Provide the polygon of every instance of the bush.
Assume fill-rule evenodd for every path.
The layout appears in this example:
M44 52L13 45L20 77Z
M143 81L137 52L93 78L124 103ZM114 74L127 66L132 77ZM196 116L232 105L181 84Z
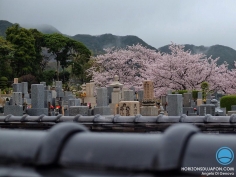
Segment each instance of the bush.
M53 81L53 79L56 80L56 74L54 70L47 70L43 72L41 78L40 79L41 83L43 81L44 83L45 81L47 85L52 85Z
M231 105L236 105L236 95L230 95L228 96L223 96L220 100L220 107L226 107L226 110L229 111L231 110Z
M182 94L183 96L184 93L188 93L188 90L179 90L174 93L178 94Z
M194 100L197 100L198 96L198 92L200 91L194 90L192 92L192 96Z
M8 80L6 77L0 77L0 89L4 89L7 88Z
M179 94L188 93L188 91L186 90L180 90L172 92L172 94Z

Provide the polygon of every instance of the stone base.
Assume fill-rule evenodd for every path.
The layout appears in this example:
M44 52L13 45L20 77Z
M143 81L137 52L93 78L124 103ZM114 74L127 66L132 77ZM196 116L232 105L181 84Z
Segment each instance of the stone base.
M200 106L199 109L199 115L201 116L205 116L205 114L211 114L213 117L215 114L215 105L213 104L204 104Z
M79 114L83 116L87 116L88 114L89 107L87 106L70 106L69 109L69 116L77 116L75 115Z
M81 106L81 100L79 99L69 99L68 103L68 107L75 106Z
M122 116L134 116L138 114L140 114L140 108L139 101L122 101L118 103L119 107L119 114Z
M201 99L197 99L197 105L198 107L202 105L203 104L203 100Z
M68 110L64 110L64 116L69 116L69 110L67 109Z
M228 111L227 114L229 116L233 115L231 114L236 114L236 111Z
M33 116L38 116L44 114L44 115L48 115L48 108L30 108L32 109L28 109L26 112L28 115Z
M140 114L143 116L157 116L158 114L158 108L155 106L142 106L140 109Z
M97 105L96 102L96 97L85 97L84 99L84 103L88 103L87 104L91 103L91 107L93 108Z
M188 116L197 116L197 113L189 113Z
M62 97L64 97L64 92L61 90L56 90L57 92L57 98Z
M116 103L111 103L109 106L111 110L111 114L115 115L118 114L119 114L118 107L118 103L114 104Z
M28 93L24 93L24 98L30 98L30 95Z
M192 107L183 107L183 114L189 115L190 113L194 113L194 108Z
M206 99L206 104L211 104L211 99Z
M23 106L19 105L8 105L6 104L4 108L4 115L6 115L11 114L15 116L23 116Z
M102 106L100 107L95 107L94 110L94 115L98 114L103 115L111 115L111 108L108 106Z

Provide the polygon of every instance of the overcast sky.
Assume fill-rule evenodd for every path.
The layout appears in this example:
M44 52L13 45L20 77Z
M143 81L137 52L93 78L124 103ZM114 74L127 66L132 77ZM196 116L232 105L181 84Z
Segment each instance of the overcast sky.
M228 46L236 49L236 0L0 0L0 19L9 21L13 23L38 25L36 24L48 24L53 26L63 33L68 35L83 34L98 35L106 33L123 36L126 35L136 35L152 46L157 48L171 43L171 41L178 44L189 44L209 46L217 44Z

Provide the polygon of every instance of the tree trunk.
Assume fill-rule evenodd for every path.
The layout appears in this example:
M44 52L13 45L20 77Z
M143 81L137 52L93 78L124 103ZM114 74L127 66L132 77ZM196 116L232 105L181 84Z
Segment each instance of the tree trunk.
M59 67L60 61L57 60L57 81L59 81Z

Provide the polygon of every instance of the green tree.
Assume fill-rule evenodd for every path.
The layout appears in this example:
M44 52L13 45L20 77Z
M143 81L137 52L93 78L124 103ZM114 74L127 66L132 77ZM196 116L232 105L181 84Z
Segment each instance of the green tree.
M209 90L209 86L208 82L202 82L201 85L201 87L203 95L203 99L206 99L206 94L207 94Z
M10 78L12 71L11 67L10 66L10 59L12 59L14 54L14 49L12 44L1 37L0 38L0 64L1 62L0 67L0 76L4 76Z
M42 53L42 49L45 45L44 40L44 34L40 32L36 29L29 29L30 32L33 36L35 41L34 44L35 54L36 52L35 57L35 62L33 66L32 67L34 75L33 73L33 75L38 76L43 73L44 67L44 63L43 61L44 57Z
M48 49L48 51L54 54L57 62L57 80L59 80L59 65L61 65L64 74L64 69L68 67L71 63L74 67L78 68L82 68L82 66L88 62L91 55L91 52L81 43L72 39L66 37L60 34L54 33L56 34L49 34L45 35L45 45ZM73 74L79 74L74 72L73 72ZM83 72L85 72L85 70L83 70Z
M14 45L15 53L14 52L14 57L11 61L11 66L14 71L13 75L14 77L18 77L27 74L32 73L34 69L34 65L36 64L35 60L36 58L35 45L34 47L35 41L34 37L30 31L24 28L20 28L18 24L7 29L6 34L6 40L10 42Z
M52 85L54 79L56 79L56 74L54 70L46 70L45 72L44 70L40 79L40 81L42 81L46 82L47 85Z
M65 53L63 52L66 48L68 41L69 38L63 36L63 35L56 33L52 34L48 34L44 35L45 46L48 48L48 52L53 53L57 62L57 80L59 80L59 71L60 59L61 61L64 55L65 57Z

